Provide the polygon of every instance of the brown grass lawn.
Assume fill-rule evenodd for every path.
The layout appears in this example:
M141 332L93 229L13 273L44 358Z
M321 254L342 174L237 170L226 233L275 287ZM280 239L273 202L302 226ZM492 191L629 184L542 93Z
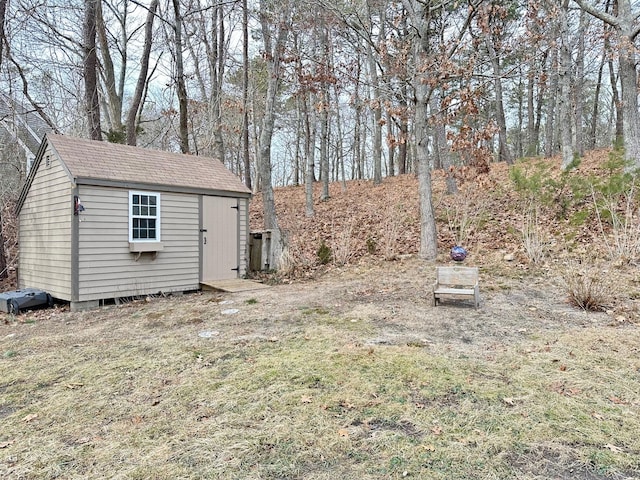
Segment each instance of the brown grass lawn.
M589 190L595 179L615 179L617 174L606 167L608 151L591 152L568 178L558 175L557 160L520 165L527 191L516 193L506 165L493 165L488 176L462 171L459 195L445 195L442 173L434 173L434 194L440 249L437 265L448 262L448 248L458 241L470 250L466 263L480 266L481 308L453 300L432 308L429 297L435 265L417 259L419 228L415 176L386 179L379 187L363 181L331 186L331 199L315 203L315 217L305 217L303 187L277 190L277 211L290 244L286 275L271 289L223 295L207 293L158 298L78 314L61 309L0 316L0 478L17 479L378 479L640 479L640 241L640 212L636 187L610 196L609 184ZM324 242L331 250L332 262L320 267L316 251ZM570 291L597 311L587 313L568 304ZM259 194L252 206L252 228L261 229Z
M570 307L558 280L546 273L521 275L519 266L505 267L503 275L482 269L480 310L456 301L432 308L427 295L434 267L410 256L394 262L367 261L332 271L314 281L277 285L267 290L224 295L208 293L154 299L80 313L55 310L0 317L0 477L13 479L92 478L153 479L394 479L640 479L640 328L619 313L586 313Z

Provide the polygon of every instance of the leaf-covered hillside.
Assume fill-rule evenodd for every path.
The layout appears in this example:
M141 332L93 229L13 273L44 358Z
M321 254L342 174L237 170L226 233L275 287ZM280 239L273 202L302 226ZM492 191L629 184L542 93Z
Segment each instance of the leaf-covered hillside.
M591 194L591 184L602 182L614 175L622 177L621 164L612 162L610 150L598 150L587 153L578 166L567 175L561 176L558 158L547 160L528 160L511 167L503 163L492 163L489 173L477 175L472 169L457 171L459 191L454 195L446 195L443 171L433 173L434 199L439 239L439 260L447 260L450 247L458 243L469 249L468 261L481 265L512 260L525 268L534 263L542 264L569 256L574 257L586 256L604 258L610 256L605 241L612 236L610 217L602 219L602 230L595 206L601 196ZM400 255L417 254L419 247L419 216L416 179L414 174L384 178L382 185L375 185L370 181L347 181L345 190L340 182L330 184L330 200L320 201L320 185L316 185L313 217L306 217L304 186L295 186L276 189L276 206L280 224L287 233L294 273L311 272L319 266L318 250L323 242L332 250L332 264L353 263L364 257L370 257L391 260ZM251 208L251 229L262 229L262 200L259 193L254 196ZM516 188L514 171L518 173L520 190Z

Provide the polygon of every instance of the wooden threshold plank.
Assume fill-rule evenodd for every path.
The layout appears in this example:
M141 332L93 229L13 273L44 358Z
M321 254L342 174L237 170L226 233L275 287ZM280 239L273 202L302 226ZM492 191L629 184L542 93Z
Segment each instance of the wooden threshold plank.
M255 281L244 279L231 279L227 280L201 282L202 290L214 290L235 293L239 292L263 289L269 288L269 286Z

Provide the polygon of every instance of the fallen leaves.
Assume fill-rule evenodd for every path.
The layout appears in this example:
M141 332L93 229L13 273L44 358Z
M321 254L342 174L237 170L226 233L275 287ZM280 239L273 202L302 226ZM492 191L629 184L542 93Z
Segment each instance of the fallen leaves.
M615 453L622 453L625 451L620 447L618 447L612 444L604 444L603 447Z
M82 383L69 383L65 385L66 387L67 388L72 390L77 389L84 386L84 384Z
M24 417L22 419L23 422L28 423L33 421L38 418L38 414L36 413L27 415Z

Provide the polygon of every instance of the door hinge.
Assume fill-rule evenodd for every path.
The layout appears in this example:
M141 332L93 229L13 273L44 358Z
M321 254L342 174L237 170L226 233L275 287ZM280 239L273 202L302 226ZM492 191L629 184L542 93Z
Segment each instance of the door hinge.
M233 268L230 270L235 271L239 272L239 267L235 267L237 268Z
M232 206L229 208L235 209L239 209L239 206L235 205L237 206Z
M207 232L207 229L203 228L202 228L198 231L203 232Z

